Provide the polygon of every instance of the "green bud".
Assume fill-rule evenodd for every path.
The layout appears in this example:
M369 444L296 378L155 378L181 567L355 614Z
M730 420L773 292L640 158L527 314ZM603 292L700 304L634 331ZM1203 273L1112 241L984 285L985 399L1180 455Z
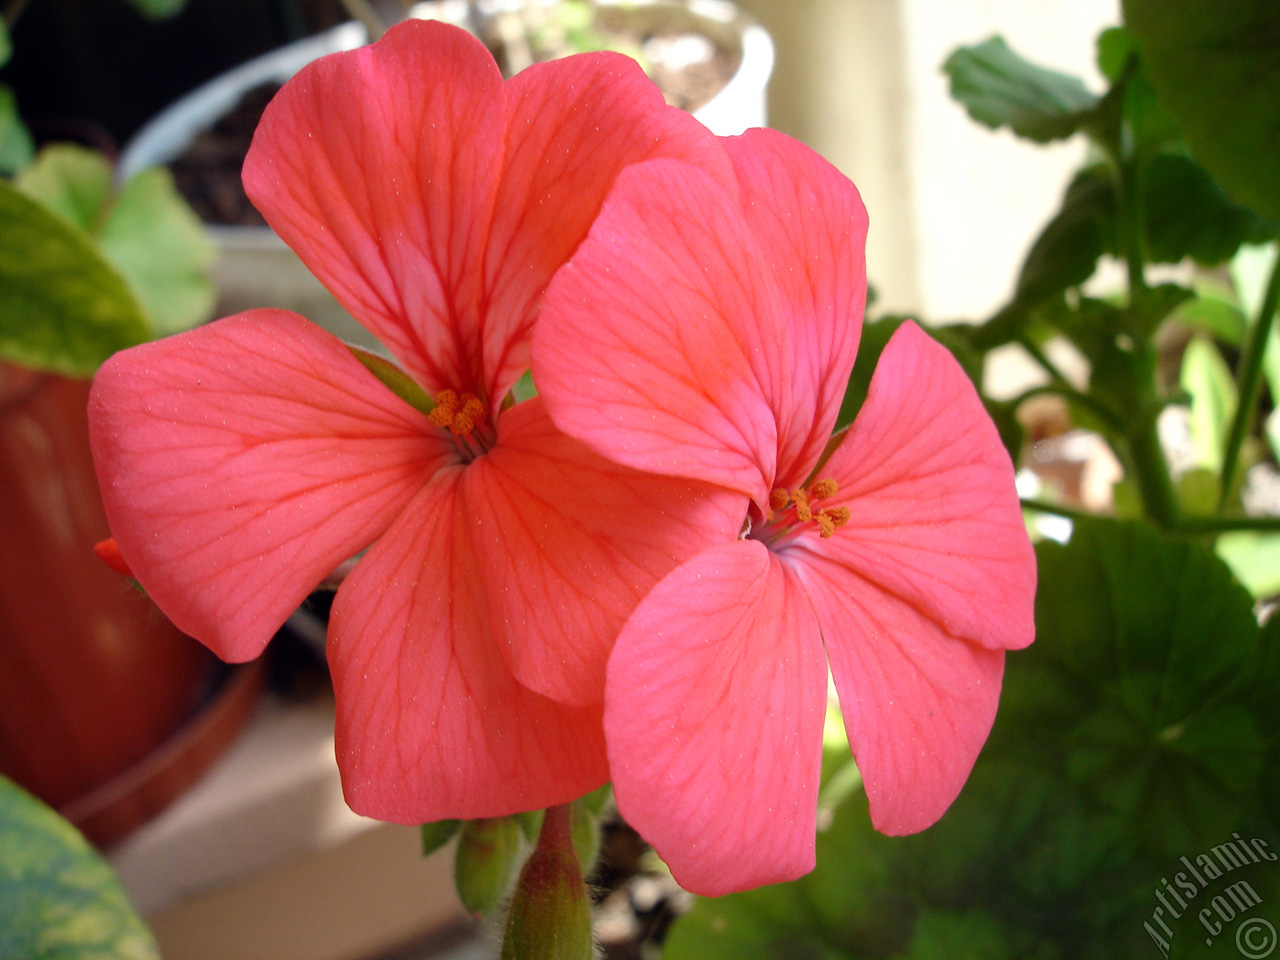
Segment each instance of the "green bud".
M566 804L547 810L538 844L521 872L508 915L501 955L502 960L591 960L594 951L589 898L574 846L571 807Z
M488 915L501 904L511 885L523 847L521 827L515 817L469 820L461 828L455 859L455 883L459 897L467 910L477 915Z

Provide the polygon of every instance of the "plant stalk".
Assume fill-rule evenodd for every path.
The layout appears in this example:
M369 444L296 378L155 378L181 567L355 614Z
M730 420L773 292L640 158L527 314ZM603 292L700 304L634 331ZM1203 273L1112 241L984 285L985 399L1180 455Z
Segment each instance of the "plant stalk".
M1224 510L1234 483L1244 439L1252 426L1261 391L1264 354L1280 303L1280 244L1277 244L1277 254L1264 295L1258 316L1248 332L1242 349L1237 372L1238 401L1224 446L1221 484L1217 508L1219 515Z

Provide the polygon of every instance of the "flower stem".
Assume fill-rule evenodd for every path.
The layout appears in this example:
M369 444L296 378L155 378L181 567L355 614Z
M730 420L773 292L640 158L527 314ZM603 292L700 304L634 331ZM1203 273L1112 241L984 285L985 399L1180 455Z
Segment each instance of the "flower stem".
M1243 441L1251 426L1261 391L1264 354L1280 303L1280 244L1277 244L1277 254L1263 298L1258 316L1248 332L1242 351L1237 372L1238 402L1224 446L1221 482L1217 507L1219 514L1223 511L1233 487Z

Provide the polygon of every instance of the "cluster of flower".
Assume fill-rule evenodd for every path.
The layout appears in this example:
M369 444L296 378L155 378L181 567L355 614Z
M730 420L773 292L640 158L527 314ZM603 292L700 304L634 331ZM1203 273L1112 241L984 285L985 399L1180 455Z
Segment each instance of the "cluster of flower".
M910 322L887 345L855 425L831 436L858 345L865 297L865 210L853 185L808 148L767 129L719 139L663 100L631 60L594 53L536 66L505 82L479 42L443 24L407 22L370 47L318 61L291 81L268 108L243 172L249 194L274 228L402 365L394 377L293 313L259 309L117 355L98 374L91 402L92 443L113 533L123 558L163 612L229 661L255 657L297 604L336 566L367 549L333 602L328 649L337 698L337 752L347 798L357 812L401 823L495 816L566 802L612 779L619 807L692 891L715 894L795 877L812 868L821 738L831 672L878 829L905 834L935 822L959 791L995 717L1005 651L1031 642L1034 561L1014 490L1012 465L972 386L951 355ZM531 369L537 394L517 403L517 381Z

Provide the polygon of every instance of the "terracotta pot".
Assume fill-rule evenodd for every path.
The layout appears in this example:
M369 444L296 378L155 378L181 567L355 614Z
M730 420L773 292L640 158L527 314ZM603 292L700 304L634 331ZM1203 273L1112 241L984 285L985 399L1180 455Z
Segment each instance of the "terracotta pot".
M86 406L89 383L0 366L0 770L57 808L68 809L135 767L189 721L225 672L208 650L176 630L140 591L91 555L93 544L109 535L88 448ZM169 797L143 802L134 820L156 812ZM106 842L132 824L117 822L111 831L90 838Z

